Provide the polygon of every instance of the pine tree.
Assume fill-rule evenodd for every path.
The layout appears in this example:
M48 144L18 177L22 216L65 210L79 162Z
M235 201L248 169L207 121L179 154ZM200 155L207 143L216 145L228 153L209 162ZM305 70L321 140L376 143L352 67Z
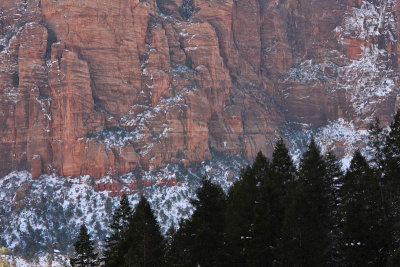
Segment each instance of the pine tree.
M131 218L128 231L127 230L126 244L128 248L126 253L124 256L125 266L163 266L164 264L165 242L161 234L159 225L156 219L148 201L142 196Z
M259 151L256 157L252 166L252 171L256 181L259 185L264 178L269 166L269 162L267 158L265 157L261 151Z
M94 246L93 241L89 238L91 238L87 231L85 224L83 224L80 229L79 235L76 242L74 243L75 253L75 257L70 259L70 264L74 267L84 267L97 266L98 262L97 261L97 253L94 253Z
M126 248L124 240L128 229L130 219L132 215L132 210L130 206L129 201L126 195L123 195L120 201L120 206L114 211L112 222L110 226L111 232L110 237L106 241L104 255L104 259L105 266L110 267L117 267L122 265L123 261L123 256L126 252Z
M329 151L325 157L324 160L325 160L326 168L326 179L327 181L330 185L331 194L332 198L331 201L331 205L334 205L333 211L335 210L338 205L340 184L343 176L343 173L341 169L341 165L339 161L335 155L332 151Z
M384 149L384 152L386 160L386 169L387 175L391 175L400 179L399 173L400 173L400 135L400 109L396 114L390 126L390 131L386 138L386 145Z
M276 144L273 152L272 159L270 166L270 174L278 181L275 181L278 185L283 186L291 182L295 179L296 173L296 169L290 156L287 148L282 138L280 138Z
M174 240L174 236L175 236L177 231L176 230L174 226L175 225L171 225L166 233L165 238L165 248L167 253L171 250Z
M189 266L193 265L190 252L190 247L192 242L191 237L192 239L190 224L190 220L181 220L179 224L179 228L177 232L173 236L171 244L166 254L166 266Z
M314 140L311 140L308 150L304 154L300 164L299 178L290 190L290 202L285 212L285 217L281 233L282 235L278 243L278 259L277 264L288 266L327 266L331 259L332 237L331 233L332 229L331 211L329 209L329 205L331 197L330 185L326 177L326 165Z
M379 177L382 177L383 173L384 165L384 160L385 134L382 127L381 127L379 118L375 118L374 122L369 126L368 133L368 144L369 152L371 160L371 163L374 168L379 175Z
M273 262L277 239L279 238L283 221L287 199L287 185L295 179L296 173L296 169L294 166L288 150L285 145L282 138L276 144L272 157L271 163L265 172L260 184L258 197L255 207L255 218L252 229L251 239L248 243L247 252L248 250L247 266L271 266Z
M165 265L168 266L174 266L174 265L176 262L174 255L175 251L173 251L174 244L174 240L177 234L177 230L175 229L174 225L171 225L168 230L165 236Z
M384 156L383 187L385 201L389 227L392 237L391 244L389 248L390 255L392 261L393 257L400 254L398 249L400 246L400 227L398 222L400 219L400 109L395 115L391 124L389 133L386 136L386 142L383 150Z
M189 247L190 258L193 266L221 266L225 262L224 251L224 241L223 234L225 226L226 197L221 187L212 183L207 179L203 179L202 186L196 190L197 198L192 200L191 202L194 208L193 214L189 222L188 228L190 231L190 239L191 243Z
M340 211L341 221L342 238L341 242L344 259L347 266L365 266L369 265L376 266L384 266L386 261L385 248L387 238L384 221L383 211L380 200L380 194L379 179L358 150L354 155L350 167L343 180L343 184L340 191L341 203Z
M390 126L390 131L386 138L386 144L384 150L385 157L384 170L385 187L389 195L388 197L393 204L397 201L398 196L400 196L400 109L395 116L393 121ZM395 207L396 210L399 207Z
M243 266L245 263L245 259L248 251L246 247L252 238L251 228L254 220L254 210L258 195L258 186L263 178L268 167L268 161L261 151L257 155L252 167L248 167L242 171L240 177L230 189L228 195L227 204L225 237L226 243L226 264L233 266Z
M250 237L250 229L254 220L254 207L258 193L256 177L255 176L252 168L248 167L241 173L239 180L230 188L227 201L226 224L226 228L227 260L231 266L244 266L245 262L246 247L246 243Z
M340 186L343 180L343 173L341 169L341 164L332 151L329 151L325 157L326 171L326 176L327 180L330 185L331 194L330 205L329 211L331 212L330 216L332 220L332 249L330 265L338 266L341 265L342 257L341 257L339 240L340 238L340 217L337 211L340 204Z
M387 265L385 266L392 267L398 267L400 260L400 246L399 248L393 249L388 256Z

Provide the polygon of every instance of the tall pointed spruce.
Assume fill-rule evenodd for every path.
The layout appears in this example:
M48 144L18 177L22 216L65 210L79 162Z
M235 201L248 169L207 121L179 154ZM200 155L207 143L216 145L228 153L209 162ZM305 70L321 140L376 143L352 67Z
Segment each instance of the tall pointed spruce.
M388 192L389 196L388 196L394 207L398 212L400 209L394 202L398 202L400 195L400 109L396 114L390 126L390 131L386 139L386 144L384 150L385 157L384 176L386 191Z
M257 195L257 183L252 168L248 167L243 170L238 181L230 188L227 201L226 224L226 232L227 260L231 266L244 266L247 252L245 249L250 233L250 229L254 219L254 207Z
M117 267L123 265L123 255L125 255L127 248L124 241L132 214L132 210L130 206L129 201L126 195L123 195L120 201L120 206L114 211L112 222L110 226L111 230L111 233L109 237L106 241L104 255L103 259L106 267Z
M384 165L383 184L383 188L388 217L392 239L392 243L389 249L389 253L391 254L391 262L393 262L394 258L400 258L400 227L399 223L400 217L400 110L398 110L394 117L390 127L389 133L386 136L386 143L384 149Z
M203 179L202 186L196 190L197 198L192 200L191 202L194 208L194 211L189 223L190 224L189 228L191 231L191 238L190 253L193 266L221 266L225 263L224 256L224 241L223 234L225 226L226 197L221 187L212 183L207 179Z
M190 251L190 247L192 243L191 237L192 237L191 233L192 231L190 227L190 220L182 220L179 224L179 228L177 232L173 236L171 245L168 249L166 255L166 266L189 266L193 265L191 256Z
M343 173L341 169L341 163L332 151L329 151L325 157L326 171L326 179L330 186L331 194L331 204L335 207L331 210L334 212L338 205L339 195L340 184L342 181Z
M395 115L392 122L390 126L390 131L386 139L386 145L384 149L384 153L386 158L387 170L387 175L397 176L398 180L400 180L400 176L398 176L400 169L399 165L400 161L400 109Z
M372 166L379 175L381 178L383 173L384 167L384 156L385 138L385 134L382 127L381 127L379 118L375 118L374 122L369 126L368 133L368 145L370 157Z
M341 217L341 223L342 237L341 244L345 263L350 266L384 266L386 261L385 257L386 250L385 246L387 237L385 233L383 210L381 207L380 196L379 180L364 158L358 150L354 155L349 169L344 177L340 195L341 199L341 206L339 210Z
M127 230L126 244L128 248L124 258L125 262L124 266L144 266L151 267L162 266L164 265L165 243L160 231L160 227L156 219L148 201L142 196L131 218L128 231Z
M276 249L276 241L280 236L286 205L287 207L287 185L295 179L296 173L296 169L282 138L276 144L272 157L271 163L266 171L260 184L258 198L255 207L255 218L252 229L253 231L252 237L247 248L248 253L247 266L262 266L264 265L271 266L273 262Z
M299 178L290 191L291 199L285 213L285 217L281 233L282 235L278 243L278 260L276 264L286 266L328 266L331 259L332 237L331 233L332 225L330 206L331 192L329 183L326 178L326 164L314 140L311 140L308 150L304 154L300 164Z
M329 151L325 157L326 171L326 179L330 185L331 195L329 206L330 216L332 220L332 239L331 260L328 264L335 266L340 266L342 260L339 241L340 237L340 217L337 211L340 204L340 187L343 180L343 173L341 169L341 165L339 161L332 151Z
M80 229L80 231L77 240L74 244L75 252L74 257L70 259L70 262L71 266L76 267L88 267L97 266L98 264L97 257L97 253L94 253L94 245L89 234L88 234L86 226L83 224Z

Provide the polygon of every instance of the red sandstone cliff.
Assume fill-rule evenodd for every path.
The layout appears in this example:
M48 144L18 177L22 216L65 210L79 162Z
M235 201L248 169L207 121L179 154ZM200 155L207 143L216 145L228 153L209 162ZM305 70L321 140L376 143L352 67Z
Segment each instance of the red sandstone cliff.
M245 156L251 159L260 149L269 154L275 139L288 122L313 128L323 126L340 118L364 127L372 115L379 115L386 123L398 104L399 45L397 40L400 29L400 3L395 0L376 1L348 0L331 1L315 0L124 0L114 1L92 0L1 0L0 6L0 175L16 169L29 169L34 176L54 171L66 176L89 174L97 178L108 173L126 173L138 167L153 169L164 162L196 162L211 157L212 151Z

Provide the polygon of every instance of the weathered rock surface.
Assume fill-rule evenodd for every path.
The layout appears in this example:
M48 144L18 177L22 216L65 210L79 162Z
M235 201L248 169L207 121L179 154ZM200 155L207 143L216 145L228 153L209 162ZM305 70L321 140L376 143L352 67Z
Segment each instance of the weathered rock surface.
M15 170L30 170L34 177L54 171L64 176L119 174L133 171L137 168L155 169L167 162L189 164L207 159L217 152L253 158L260 149L269 155L277 136L282 135L287 127L317 129L339 119L352 122L357 127L365 127L375 114L387 124L398 104L399 44L397 40L400 29L400 4L395 0L378 1L346 0L333 1L311 0L214 0L129 0L111 1L89 0L3 0L0 4L0 175Z

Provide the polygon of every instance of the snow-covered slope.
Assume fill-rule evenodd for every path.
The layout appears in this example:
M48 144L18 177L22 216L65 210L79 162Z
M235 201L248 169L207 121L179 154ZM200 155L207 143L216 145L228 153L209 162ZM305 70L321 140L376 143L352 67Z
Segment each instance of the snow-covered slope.
M149 200L160 224L164 233L172 226L177 227L180 219L184 219L191 215L192 208L189 200L195 196L195 190L203 177L208 176L227 190L245 162L234 158L217 161L210 161L188 168L178 165L170 165L156 171L139 173L131 173L117 177L108 176L95 180L88 176L74 178L62 177L55 175L43 175L34 180L30 173L24 171L11 173L0 180L0 227L1 243L12 250L15 255L42 262L62 263L65 258L71 251L71 246L81 224L85 223L99 247L106 237L109 223L114 209L118 204L121 194L127 194L131 204L135 206L142 194ZM24 266L21 258L17 266Z

